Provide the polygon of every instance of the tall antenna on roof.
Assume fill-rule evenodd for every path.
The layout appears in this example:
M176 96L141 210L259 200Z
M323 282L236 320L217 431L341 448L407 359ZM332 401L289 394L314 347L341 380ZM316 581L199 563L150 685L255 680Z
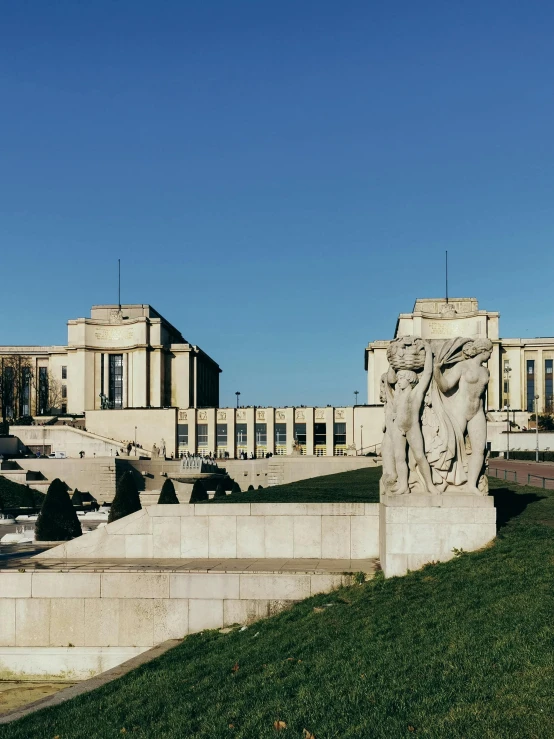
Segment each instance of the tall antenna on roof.
M121 276L120 259L118 259L118 302L119 310L121 310Z
M446 249L445 255L446 259L445 260L445 275L446 295L446 302L448 305L448 252Z

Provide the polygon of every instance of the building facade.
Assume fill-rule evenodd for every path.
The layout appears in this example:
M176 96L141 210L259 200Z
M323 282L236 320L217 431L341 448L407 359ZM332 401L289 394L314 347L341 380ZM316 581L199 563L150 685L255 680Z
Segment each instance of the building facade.
M139 443L146 452L165 447L167 456L199 453L227 457L299 454L311 456L340 456L379 451L385 414L380 399L380 377L388 368L386 353L390 340L370 342L365 351L368 388L368 404L351 407L219 407L219 365L202 350L186 341L178 330L149 305L101 305L92 307L91 317L68 320L68 346L0 347L0 393L3 419L32 415L38 423L54 414L72 414L86 417L80 420L88 432L126 447L130 441ZM539 413L553 411L554 338L504 339L499 336L499 313L480 310L476 298L452 299L417 299L412 313L399 315L394 337L410 335L434 341L461 336L488 338L493 342L487 408L491 413L501 409L522 410L521 424L527 423L527 412L533 411L537 394Z
M0 381L2 385L3 416L9 418L28 415L39 416L68 413L79 415L91 410L106 409L218 406L219 400L219 375L221 371L217 363L198 347L187 342L178 330L149 305L100 305L92 307L90 318L80 318L68 321L68 346L0 346Z
M497 411L509 407L515 410L534 412L537 401L539 413L552 413L554 409L553 367L554 363L554 337L521 339L504 339L499 336L499 313L480 310L476 298L417 299L412 313L401 313L398 318L394 338L402 336L414 336L432 341L460 336L491 339L493 346L492 356L488 364L490 379L487 396L487 411ZM386 353L390 340L370 342L365 351L369 403L379 403L380 377L388 368Z

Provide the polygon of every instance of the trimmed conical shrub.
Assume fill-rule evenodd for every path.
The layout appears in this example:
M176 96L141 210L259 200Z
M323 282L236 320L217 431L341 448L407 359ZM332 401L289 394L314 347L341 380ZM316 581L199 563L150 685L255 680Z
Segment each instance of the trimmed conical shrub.
M69 496L67 485L57 478L52 481L49 487L36 523L35 532L36 541L66 541L74 538L82 534L81 526Z
M170 479L166 479L163 484L158 501L158 504L178 504L179 502L176 493L173 481Z
M224 488L224 483L221 482L217 484L215 491L214 498L221 498L226 497L225 486Z
M79 507L83 506L83 500L81 492L76 488L72 496L71 501L74 506L78 506Z
M201 480L196 480L193 487L189 503L195 503L204 501L209 499L206 489L203 484Z
M234 480L232 487L231 494L236 495L234 494L239 494L241 493L241 489L239 484L235 481Z
M140 496L134 478L133 474L130 470L126 470L122 475L117 484L115 497L112 502L108 519L108 523L118 520L123 517L131 514L141 509Z
M258 490L262 490L263 488L263 486L262 485L258 485Z
M226 493L231 492L233 488L234 480L231 479L229 475L226 475L223 481L223 483L224 489Z
M252 484L248 486L248 491L253 491L255 489L253 485Z

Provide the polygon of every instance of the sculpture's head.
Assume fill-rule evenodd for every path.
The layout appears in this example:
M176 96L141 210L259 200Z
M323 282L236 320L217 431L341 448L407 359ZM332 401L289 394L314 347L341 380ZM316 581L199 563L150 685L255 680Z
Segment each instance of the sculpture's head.
M490 339L485 338L480 339L476 339L465 344L463 348L463 353L466 358L472 358L480 355L484 355L482 361L488 361L492 353L493 344Z
M400 370L397 374L397 380L396 387L402 390L410 386L413 387L418 384L418 376L415 371L409 370Z

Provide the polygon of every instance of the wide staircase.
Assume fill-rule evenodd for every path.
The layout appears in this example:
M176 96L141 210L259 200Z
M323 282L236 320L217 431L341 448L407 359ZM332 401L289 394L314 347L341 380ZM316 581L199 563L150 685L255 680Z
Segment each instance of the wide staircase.
M284 484L284 462L279 456L274 456L269 459L268 468L268 487Z

